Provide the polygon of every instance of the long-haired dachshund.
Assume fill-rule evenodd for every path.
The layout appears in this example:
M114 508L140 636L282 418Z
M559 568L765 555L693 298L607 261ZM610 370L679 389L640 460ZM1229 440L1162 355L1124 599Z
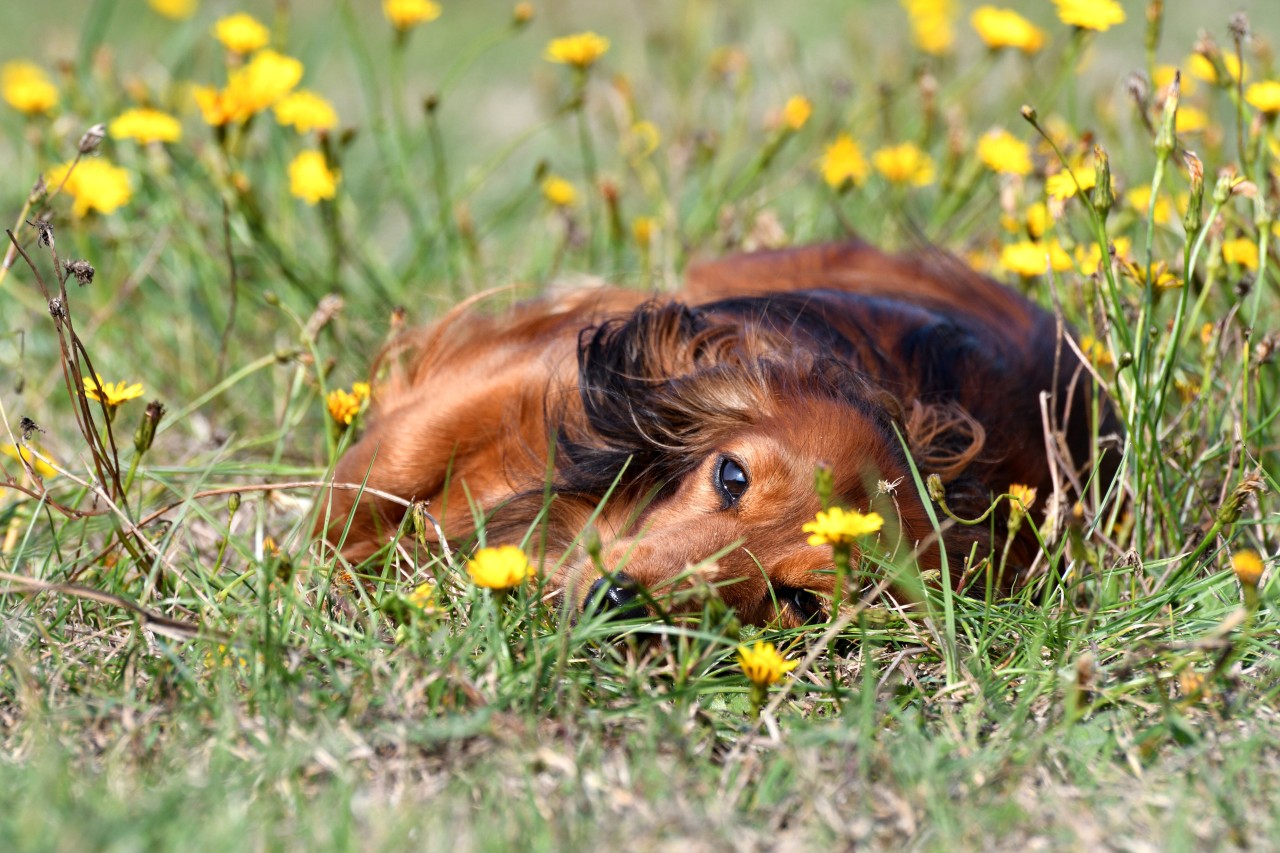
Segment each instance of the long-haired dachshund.
M525 303L498 317L466 305L394 346L403 364L378 386L368 429L339 462L334 479L427 504L451 541L465 541L483 522L486 543L546 542L549 566L565 555L549 582L573 604L636 609L638 600L671 603L699 577L747 622L799 624L824 612L834 588L832 547L810 545L801 527L821 508L814 471L829 469L835 503L865 512L875 508L889 520L873 543L927 570L947 568L954 583L981 577L1007 591L1024 583L1037 551L1028 522L1008 544L1005 503L983 525L957 526L940 513L940 538L908 462L941 478L952 513L977 518L1012 484L1077 492L1097 458L1088 411L1097 401L1056 319L1030 301L937 251L893 258L857 241L738 256L690 268L684 290L674 297L651 298L623 289L595 288ZM366 559L399 535L406 509L395 501L347 489L330 491L319 527L350 561ZM1004 562L999 581L979 562L988 558ZM1060 474L1051 480L1050 451Z

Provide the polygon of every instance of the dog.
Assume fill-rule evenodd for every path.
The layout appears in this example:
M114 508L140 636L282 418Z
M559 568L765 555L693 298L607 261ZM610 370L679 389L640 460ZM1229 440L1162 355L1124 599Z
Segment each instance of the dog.
M555 568L547 584L572 607L605 607L633 615L647 607L679 609L679 592L701 582L747 623L797 625L826 616L835 588L832 547L810 545L801 529L822 507L814 472L827 470L835 503L864 512L876 509L888 520L873 544L937 577L945 569L954 585L1011 592L1027 582L1038 549L1033 533L1040 509L1010 538L1006 500L982 525L954 524L916 484L936 474L951 514L978 518L1012 484L1078 493L1092 473L1110 479L1115 464L1097 449L1094 435L1120 430L1104 400L1104 424L1089 423L1096 393L1056 318L1021 295L936 250L894 257L858 241L737 255L689 268L682 292L667 298L604 286L529 301L495 317L465 303L434 325L400 338L384 360L400 362L376 387L368 427L335 467L334 481L365 488L329 491L319 529L349 561L365 560L398 537L406 506L385 496L424 502L451 542L467 541L482 523L487 545L532 542ZM1050 448L1060 476L1051 477Z

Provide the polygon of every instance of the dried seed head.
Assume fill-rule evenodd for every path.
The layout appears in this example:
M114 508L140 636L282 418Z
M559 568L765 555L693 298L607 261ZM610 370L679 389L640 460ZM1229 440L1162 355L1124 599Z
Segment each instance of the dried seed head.
M45 433L45 430L38 425L35 421L28 417L24 416L20 420L19 424L22 437L24 442L29 440L35 432Z
M65 265L66 274L70 276L74 276L77 281L78 285L82 287L93 282L95 274L95 269L87 260L76 260L74 261L68 261Z
M28 204L33 205L38 204L43 198L47 190L47 184L43 174L39 174L28 196Z
M106 129L105 124L99 123L90 127L81 138L78 145L79 153L83 155L92 153L97 149L105 137Z
M1141 72L1136 71L1129 74L1125 80L1125 88L1131 98L1141 106L1145 107L1150 93L1150 84L1145 74Z
M66 318L65 309L60 297L54 297L49 302L49 311L52 317L59 319Z
M1228 29L1234 41L1238 44L1244 41L1249 35L1250 27L1247 14L1243 11L1238 11L1230 16L1228 23Z

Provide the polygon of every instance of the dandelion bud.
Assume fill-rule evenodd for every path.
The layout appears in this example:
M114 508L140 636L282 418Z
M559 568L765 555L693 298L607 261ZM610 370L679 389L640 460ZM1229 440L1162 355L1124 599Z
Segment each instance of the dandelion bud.
M147 404L134 437L135 448L139 455L145 453L152 445L158 425L165 412L163 404L159 401L152 401Z
M272 291L265 291L263 294L263 298L266 303L274 307L280 305L279 296Z
M1234 187L1237 182L1234 170L1230 168L1225 168L1219 171L1212 197L1213 203L1217 206L1221 206L1225 205L1231 196Z
M1095 172L1095 184L1092 194L1093 205L1105 220L1109 212L1114 205L1114 194L1112 186L1109 162L1109 158L1105 150L1100 146L1095 145L1094 150Z
M815 469L814 480L814 488L820 500L821 505L824 509L830 506L834 491L834 472L828 465L820 465Z
M1147 26L1145 34L1145 47L1148 54L1153 56L1160 42L1164 15L1164 0L1149 0L1146 14Z
M512 19L513 25L517 28L521 28L529 24L535 16L535 8L533 4L529 2L519 2L514 6Z
M926 481L926 485L929 496L933 501L938 502L942 501L945 497L945 488L939 475L935 474L930 474Z
M228 496L227 506L230 515L235 515L241 505L241 496L239 492L233 492Z
M1176 115L1179 102L1180 90L1180 71L1175 71L1173 80L1170 84L1164 103L1160 127L1158 129L1155 145L1155 149L1159 158L1164 161L1172 152L1176 146Z
M1184 227L1189 235L1194 235L1198 232L1202 224L1202 208L1204 193L1204 171L1202 163L1194 152L1188 151L1184 153L1184 161L1187 167L1191 182L1188 206L1184 219Z
M1038 128L1038 115L1036 109L1029 105L1023 105L1020 109L1021 116L1029 123Z
M416 541L423 543L428 542L428 533L432 530L429 514L427 510L428 502L423 500L413 502L410 511L410 519Z
M1220 508L1218 512L1218 519L1225 527L1233 524L1238 520L1245 502L1252 494L1266 490L1264 481L1258 472L1252 472L1245 477Z
M67 261L64 268L66 274L70 276L74 276L77 281L78 285L82 287L92 283L95 275L95 270L93 266L85 260Z
M1228 23L1228 30L1238 46L1241 43L1248 37L1250 27L1248 17L1246 13L1242 11L1238 11L1230 16Z
M105 137L106 127L103 123L99 123L90 127L81 138L78 145L78 152L83 155L92 153L97 149Z

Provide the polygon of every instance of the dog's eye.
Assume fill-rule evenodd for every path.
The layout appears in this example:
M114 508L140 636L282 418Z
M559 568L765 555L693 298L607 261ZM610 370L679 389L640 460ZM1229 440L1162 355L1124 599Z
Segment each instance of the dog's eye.
M724 508L728 508L735 504L746 491L749 485L748 475L742 465L729 457L722 457L716 467L714 477L714 485L721 494L725 502Z

